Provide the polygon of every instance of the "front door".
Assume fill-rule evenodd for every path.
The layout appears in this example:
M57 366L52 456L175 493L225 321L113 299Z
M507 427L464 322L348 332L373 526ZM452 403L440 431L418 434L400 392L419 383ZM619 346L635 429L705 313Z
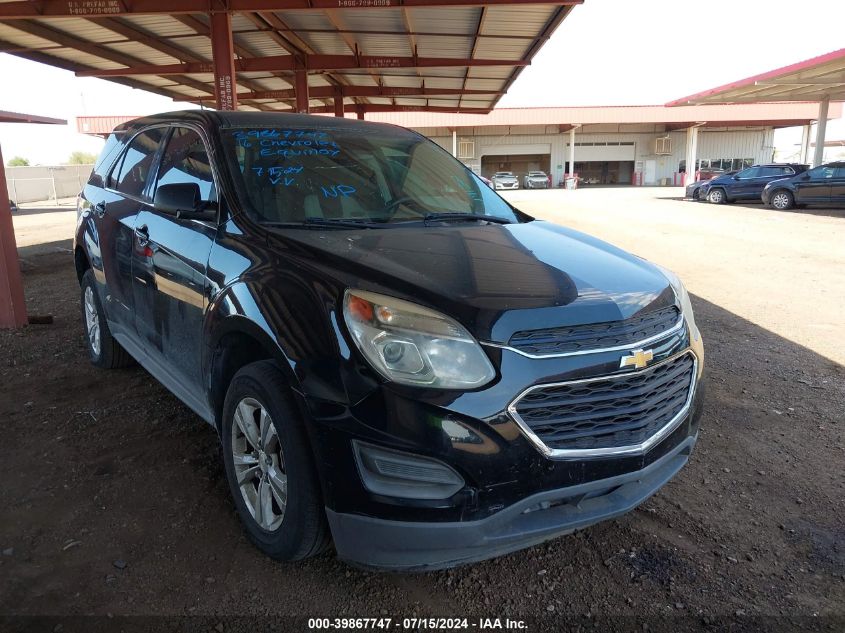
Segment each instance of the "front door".
M183 393L202 393L201 365L203 324L207 303L207 262L216 233L216 222L181 219L150 207L139 212L135 226L136 245L132 268L136 327L139 339L145 350ZM202 199L216 206L217 194L207 149L199 133L188 127L175 127L166 141L155 181L150 188L152 197L158 185L180 183L197 183Z
M758 167L752 167L742 170L734 175L730 181L726 185L727 196L731 199L736 199L741 200L753 197L753 193L758 186L762 191L762 186L758 184L760 182L759 177L762 168Z
M166 126L144 130L132 139L106 179L103 198L93 202L93 211L99 239L101 264L104 285L101 301L112 332L119 341L126 337L133 337L135 331L131 269L133 253L135 224L138 214L148 201L146 185L153 168L161 140L167 130Z
M815 203L820 202L824 203L830 201L831 185L835 171L835 167L825 166L820 166L806 172L794 182L794 188L795 192L794 197L796 203L801 204Z

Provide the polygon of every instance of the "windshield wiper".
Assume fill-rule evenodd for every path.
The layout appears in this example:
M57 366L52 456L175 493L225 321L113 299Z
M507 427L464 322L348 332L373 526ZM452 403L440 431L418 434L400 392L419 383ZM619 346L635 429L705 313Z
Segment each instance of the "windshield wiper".
M379 220L368 218L357 219L337 218L308 217L302 222L265 222L264 224L277 227L300 228L309 228L313 227L362 229L383 228L377 224Z
M481 214L460 213L450 212L442 213L429 213L424 216L423 221L426 224L431 221L486 221L501 224L509 224L514 222L509 219L496 216Z

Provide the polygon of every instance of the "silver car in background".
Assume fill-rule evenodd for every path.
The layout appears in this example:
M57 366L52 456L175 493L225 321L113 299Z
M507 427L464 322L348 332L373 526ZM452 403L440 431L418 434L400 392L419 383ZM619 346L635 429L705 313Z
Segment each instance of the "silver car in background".
M550 177L545 172L539 171L529 171L524 177L523 182L523 186L528 189L535 188L549 188L551 184Z
M511 172L496 172L491 179L493 183L494 189L498 190L501 189L519 189L519 179Z

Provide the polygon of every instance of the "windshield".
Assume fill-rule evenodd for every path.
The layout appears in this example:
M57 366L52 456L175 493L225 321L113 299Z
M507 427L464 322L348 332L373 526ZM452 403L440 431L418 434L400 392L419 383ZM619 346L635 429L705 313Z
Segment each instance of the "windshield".
M278 127L227 129L222 131L223 142L239 193L259 222L310 225L316 222L351 222L387 224L428 220L440 214L459 214L489 216L512 222L518 221L511 207L472 172L436 144L413 133L397 129L368 127L340 128L329 125L319 128Z

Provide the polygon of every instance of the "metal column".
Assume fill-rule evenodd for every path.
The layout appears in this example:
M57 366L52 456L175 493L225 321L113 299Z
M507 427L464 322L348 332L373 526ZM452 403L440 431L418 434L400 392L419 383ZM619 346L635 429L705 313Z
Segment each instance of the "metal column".
M342 93L338 90L334 98L334 116L343 118L345 116L344 107L344 98Z
M811 124L802 126L802 133L800 149L799 163L806 164L808 163L809 155Z
M27 315L11 211L8 202L9 198L6 184L4 164L0 151L0 328L7 328L20 327L27 323Z
M458 153L457 136L456 128L453 128L452 133L452 155L457 158Z
M685 166L686 174L684 184L687 185L695 181L696 176L697 154L697 145L699 126L694 126L687 129L687 133Z
M217 110L237 110L236 76L234 63L233 40L231 26L231 17L229 13L222 12L210 14L210 27L214 73L214 83Z
M828 111L830 96L826 96L819 102L819 110L816 135L814 156L812 166L816 167L823 163L824 146L826 131L826 127L828 115Z
M295 77L296 112L301 113L309 113L308 77L307 70L298 68L294 71Z
M570 129L569 154L569 160L567 173L568 173L570 178L574 178L575 151L575 136L576 126Z

